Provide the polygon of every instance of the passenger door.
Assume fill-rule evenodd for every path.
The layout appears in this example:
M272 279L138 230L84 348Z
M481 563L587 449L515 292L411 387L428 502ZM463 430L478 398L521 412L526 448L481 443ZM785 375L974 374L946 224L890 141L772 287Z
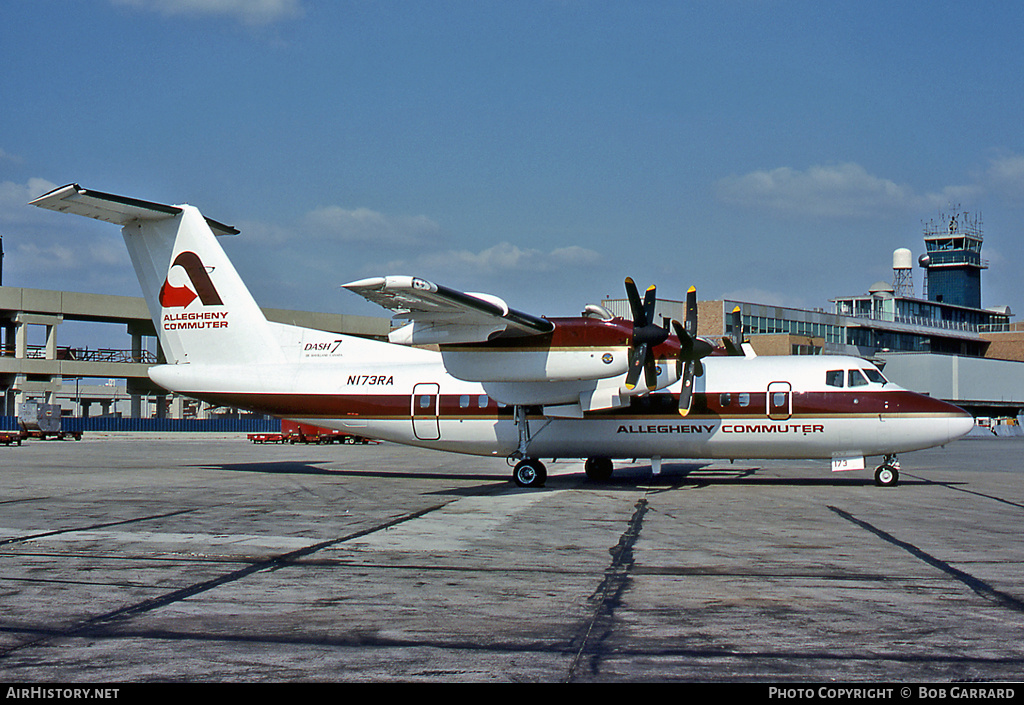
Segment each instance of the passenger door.
M439 417L439 385L435 383L420 383L414 385L411 403L411 417L414 436L420 440L440 440Z
M785 420L790 418L792 411L792 395L790 383L782 381L769 383L767 391L767 407L766 411L769 418L773 420Z

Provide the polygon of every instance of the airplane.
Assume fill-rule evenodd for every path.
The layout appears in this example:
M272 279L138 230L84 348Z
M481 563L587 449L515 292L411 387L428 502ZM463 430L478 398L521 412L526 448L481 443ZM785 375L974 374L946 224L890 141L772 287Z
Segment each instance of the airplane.
M685 321L655 321L656 289L649 286L642 299L632 279L624 280L633 320L614 316L602 306L589 304L579 317L545 318L514 310L496 295L460 292L414 276L381 276L343 284L344 288L386 308L401 325L390 332L387 342L267 321L216 238L239 234L237 229L207 218L191 205L166 205L90 190L71 183L31 201L31 205L119 224L168 363L150 367L148 376L161 387L192 398L340 430L370 438L445 451L507 458L517 486L535 488L546 484L545 458L581 458L589 480L608 480L616 459L649 458L655 475L665 459L816 459L830 460L833 470L864 470L866 456L883 457L874 474L877 486L894 486L900 481L897 454L943 445L967 434L974 418L958 406L898 387L867 360L845 356L757 356L744 338L738 309L732 313L732 334L718 343L697 336L696 289L688 290Z

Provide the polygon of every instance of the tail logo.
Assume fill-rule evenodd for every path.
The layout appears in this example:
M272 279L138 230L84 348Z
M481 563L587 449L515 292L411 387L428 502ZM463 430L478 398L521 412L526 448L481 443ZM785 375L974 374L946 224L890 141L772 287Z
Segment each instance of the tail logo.
M204 306L218 306L224 304L212 281L206 268L197 254L190 251L183 251L177 255L169 269L178 266L182 267L189 278L192 288L185 286L178 287L172 286L166 277L159 293L159 302L163 308L185 308L198 297Z

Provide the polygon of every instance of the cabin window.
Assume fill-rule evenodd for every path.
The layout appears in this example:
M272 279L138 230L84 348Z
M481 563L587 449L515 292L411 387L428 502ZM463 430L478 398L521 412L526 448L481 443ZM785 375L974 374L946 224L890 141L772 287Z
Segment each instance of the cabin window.
M738 396L738 402L741 407L749 406L750 401L750 397L749 393L739 393Z
M848 386L851 387L864 386L868 384L867 380L859 370L848 370Z
M479 395L477 402L479 408L487 408L489 401L489 399L487 395Z
M731 402L731 393L722 393L720 396L720 407L728 407Z
M861 370L867 377L872 382L883 384L887 383L887 379L875 368L865 368Z
M419 395L419 407L422 409L428 409L431 404L431 395Z
M783 392L774 392L772 396L772 407L775 409L785 409L787 405L787 393Z
M470 404L470 395L461 395L459 402L460 408L468 408Z
M844 370L830 370L826 372L826 385L834 387L842 388L844 379Z

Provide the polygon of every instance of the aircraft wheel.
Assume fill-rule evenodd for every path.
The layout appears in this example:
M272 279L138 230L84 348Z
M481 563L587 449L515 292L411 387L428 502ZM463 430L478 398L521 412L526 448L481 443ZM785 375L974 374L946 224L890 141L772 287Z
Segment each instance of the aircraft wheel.
M897 469L889 465L880 465L875 472L875 482L878 487L888 487L897 486L899 479L899 474Z
M540 461L533 459L525 459L516 464L513 471L513 480L518 487L531 488L536 488L541 487L545 484L547 475L545 466Z
M600 457L598 458L590 458L585 461L585 471L588 479L595 481L606 481L611 478L613 471L613 464L611 459Z

